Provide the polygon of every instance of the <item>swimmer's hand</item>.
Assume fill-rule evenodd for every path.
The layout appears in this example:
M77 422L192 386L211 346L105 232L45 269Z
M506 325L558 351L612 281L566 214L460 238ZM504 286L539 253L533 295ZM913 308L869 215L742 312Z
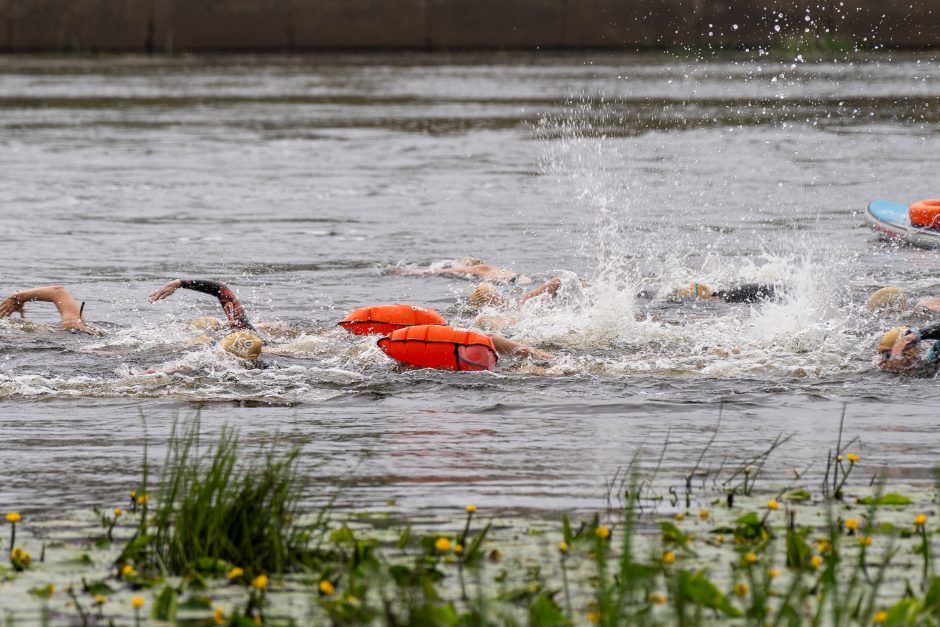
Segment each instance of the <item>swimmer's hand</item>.
M177 279L169 282L151 294L148 299L150 303L165 299L172 295L177 289L181 287L181 281Z
M15 312L19 313L21 318L25 318L24 303L14 294L0 302L0 319L11 315Z
M906 335L898 338L892 347L890 355L889 361L895 361L900 359L907 348L912 344L919 340L919 335L914 333L910 333Z

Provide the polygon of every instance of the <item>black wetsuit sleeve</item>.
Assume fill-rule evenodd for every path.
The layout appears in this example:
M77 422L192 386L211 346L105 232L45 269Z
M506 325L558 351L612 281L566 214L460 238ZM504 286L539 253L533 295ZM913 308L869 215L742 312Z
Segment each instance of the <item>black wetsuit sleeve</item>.
M940 340L940 322L937 322L918 329L921 340Z
M231 327L235 329L241 329L245 328L254 330L243 308L234 293L224 284L216 281L197 279L180 279L181 287L215 296L222 306Z
M778 296L776 287L772 285L753 283L749 283L733 287L727 290L715 292L715 295L729 303L753 303L763 301L776 299Z

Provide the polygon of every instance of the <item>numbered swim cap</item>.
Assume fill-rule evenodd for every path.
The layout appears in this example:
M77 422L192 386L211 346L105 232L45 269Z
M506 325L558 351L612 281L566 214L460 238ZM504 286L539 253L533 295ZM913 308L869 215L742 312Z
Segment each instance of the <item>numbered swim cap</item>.
M895 287L884 287L874 292L870 297L866 306L869 311L876 312L899 312L908 309L908 300L906 294L901 288Z
M260 338L250 333L242 331L230 334L224 338L219 342L219 346L227 352L239 358L250 361L255 361L260 355L263 343Z

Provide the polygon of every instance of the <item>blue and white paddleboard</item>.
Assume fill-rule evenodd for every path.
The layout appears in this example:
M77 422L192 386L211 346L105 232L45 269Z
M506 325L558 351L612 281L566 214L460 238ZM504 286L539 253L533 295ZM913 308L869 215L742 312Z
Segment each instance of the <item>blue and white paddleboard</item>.
M929 247L940 247L940 229L916 227L911 225L908 205L882 200L874 200L868 206L866 214L867 220L880 235L887 238L903 240L918 246Z

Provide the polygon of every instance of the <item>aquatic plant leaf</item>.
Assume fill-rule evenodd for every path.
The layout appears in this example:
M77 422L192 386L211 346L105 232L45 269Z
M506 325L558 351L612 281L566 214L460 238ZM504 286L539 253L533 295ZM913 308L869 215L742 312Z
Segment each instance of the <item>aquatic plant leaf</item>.
M931 577L923 602L923 610L931 615L936 619L940 617L940 577Z
M857 500L858 504L863 505L899 506L914 504L913 502L909 497L899 494L893 493L889 493L874 497L862 497Z
M741 617L741 612L729 602L726 596L710 581L701 572L693 574L686 571L680 571L678 575L679 579L678 592L689 601L702 606L716 610L730 617Z
M201 610L212 609L212 598L208 596L198 595L193 595L178 605L179 609L186 610Z
M530 605L529 610L529 624L541 627L561 627L569 625L570 623L554 599L554 593L542 593L535 598Z
M804 489L799 489L786 493L783 498L788 501L794 501L796 502L809 500L811 497L810 493Z
M217 558L204 557L195 560L190 565L191 569L199 574L211 576L220 576L225 574L232 568L232 564L224 560Z
M570 545L574 539L574 535L571 528L570 521L567 513L565 513L562 519L563 537L564 541Z
M802 534L796 531L788 530L786 539L787 561L787 566L792 568L805 569L810 565L811 554L811 550Z
M681 547L692 554L696 554L688 547L691 540L691 535L683 532L671 522L665 521L660 523L660 527L662 532L662 540L665 545L675 545Z
M47 599L51 598L55 591L55 586L51 583L44 586L32 588L28 590L29 594L30 594L38 598Z
M152 617L157 620L166 621L175 621L178 607L176 591L171 586L165 586L155 601L152 612Z
M351 529L348 526L345 525L333 531L330 535L330 541L337 544L354 544L356 540L355 536Z
M887 610L888 615L884 625L890 626L914 624L920 609L920 603L918 599L914 598L906 598L897 602Z

